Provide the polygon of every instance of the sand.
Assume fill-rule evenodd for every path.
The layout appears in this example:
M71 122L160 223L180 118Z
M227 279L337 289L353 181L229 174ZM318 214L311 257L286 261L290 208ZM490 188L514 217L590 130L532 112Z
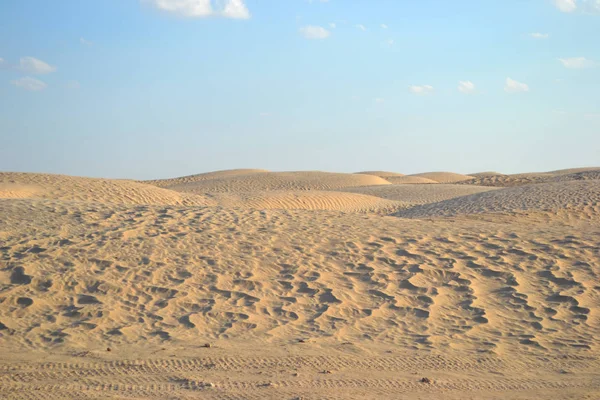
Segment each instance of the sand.
M125 180L96 179L40 174L0 173L0 398L357 399L596 399L600 397L600 182L591 170L549 175L560 180L499 189L460 184L396 185L370 174L287 173L240 171L144 183Z
M386 180L376 176L360 174L331 173L316 171L307 171L305 172L264 172L239 174L223 176L219 176L213 179L181 181L177 179L164 182L160 182L161 187L169 188L176 191L190 193L219 193L265 191L275 191L330 190L348 187L391 184ZM156 183L154 180L146 182L152 184Z
M361 187L342 189L343 191L368 195L378 197L389 200L399 201L405 204L413 205L435 203L445 200L498 189L493 187L484 186L446 184L438 184L434 185L428 184L419 184L405 185L395 184L397 185L373 186Z
M403 176L397 177L389 176L384 178L389 182L395 185L408 184L437 184L438 182L434 180L422 177L412 176Z
M472 176L465 175L449 172L426 172L428 173L423 173L411 175L411 176L429 179L434 181L438 183L454 183L469 180L473 178Z
M372 175L377 176L382 178L397 177L406 176L403 174L394 172L384 171L364 171L360 172L357 172L357 174L361 174Z
M490 174L484 175L474 175L474 179L457 182L460 184L483 186L504 187L508 187L528 185L538 183L557 182L561 182L577 180L595 180L600 179L600 168L575 168L548 172L526 173L508 175L494 175Z

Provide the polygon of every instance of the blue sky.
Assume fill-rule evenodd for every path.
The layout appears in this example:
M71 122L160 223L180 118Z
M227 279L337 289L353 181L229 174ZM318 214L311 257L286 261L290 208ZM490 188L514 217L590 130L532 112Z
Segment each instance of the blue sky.
M61 173L97 177L159 178L232 168L262 168L274 170L320 170L346 172L374 169L409 173L443 170L467 173L488 170L508 173L546 170L600 164L600 0L500 0L478 1L428 0L83 0L4 0L0 2L0 170Z

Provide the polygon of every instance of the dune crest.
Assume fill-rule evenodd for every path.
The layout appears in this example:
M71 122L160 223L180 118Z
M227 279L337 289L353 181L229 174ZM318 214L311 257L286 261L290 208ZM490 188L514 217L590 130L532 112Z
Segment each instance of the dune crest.
M449 172L425 172L427 173L422 173L410 175L410 176L423 178L430 179L438 183L454 183L469 180L473 178L472 176L465 175Z

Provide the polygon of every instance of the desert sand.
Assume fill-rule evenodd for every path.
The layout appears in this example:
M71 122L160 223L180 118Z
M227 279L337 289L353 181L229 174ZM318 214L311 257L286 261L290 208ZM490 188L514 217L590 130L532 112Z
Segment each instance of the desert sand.
M411 175L377 170L354 174L317 172L274 172L263 170L233 170L148 181L99 179L34 173L0 173L0 398L79 399L83 398L180 399L599 399L600 391L600 168L579 169L512 175L485 172L468 175L440 172Z

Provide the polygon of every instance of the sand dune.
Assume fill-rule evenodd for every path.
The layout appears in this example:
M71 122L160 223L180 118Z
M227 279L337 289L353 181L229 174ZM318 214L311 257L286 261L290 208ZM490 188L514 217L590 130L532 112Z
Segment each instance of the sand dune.
M150 204L173 205L216 205L210 199L200 196L191 195L163 189L127 180L114 180L76 177L61 175L26 173L0 173L0 198L12 198L16 197L50 199L66 201L74 201L95 202L113 204Z
M260 192L217 193L210 196L220 206L231 208L276 209L284 209L293 210L297 209L312 210L331 210L349 212L371 212L387 214L408 206L409 205L396 201L385 200L380 196L352 193L343 193L331 191L264 191Z
M595 399L600 390L598 277L600 273L600 181L588 170L550 176L554 179L581 174L579 178L500 189L459 184L392 185L376 176L352 174L250 172L174 184L206 194L197 196L127 180L105 180L41 174L0 174L0 349L0 398L68 398L347 399L425 398L430 399Z
M343 189L344 191L378 197L385 199L399 201L409 204L424 204L433 203L454 198L497 189L490 187L465 185L445 184L438 184L434 185L428 184L414 184L412 185L395 185L362 187Z
M391 176L384 178L389 182L395 185L408 184L437 184L438 182L428 178L413 176L404 176L394 177Z
M557 175L568 175L576 173L594 171L598 172L599 170L600 172L600 167L581 167L577 168L573 168L557 170L553 171L549 171L548 174Z
M499 175L477 176L474 179L460 182L462 184L485 186L507 187L527 185L541 183L577 180L595 180L600 179L600 168L577 168L550 172L528 173L509 175Z
M256 169L234 169L232 170L226 170L210 172L174 178L144 181L141 182L143 183L161 187L167 187L182 184L198 182L215 179L240 176L244 175L255 174L266 172L270 172L268 170Z
M480 177L484 177L501 176L506 175L501 173L493 171L483 171L485 172L472 173L467 176L469 176L477 178Z
M386 179L384 178L393 177L400 177L405 175L403 174L394 172L384 171L364 171L360 172L357 172L357 174L361 174L372 175L380 177Z
M182 192L197 193L253 192L258 191L276 191L287 190L291 191L312 190L330 190L356 186L381 185L389 185L390 183L384 179L376 176L356 174L331 173L315 171L307 171L303 172L275 172L255 173L230 176L200 181L196 181L165 186L170 189Z
M404 217L422 217L443 216L520 211L546 211L567 210L575 212L583 211L595 213L600 210L600 181L573 181L546 183L522 186L480 193L400 211L397 215Z
M426 173L414 174L409 176L424 178L430 179L438 183L454 183L468 180L473 178L473 177L466 175L459 174L450 172L428 172Z

